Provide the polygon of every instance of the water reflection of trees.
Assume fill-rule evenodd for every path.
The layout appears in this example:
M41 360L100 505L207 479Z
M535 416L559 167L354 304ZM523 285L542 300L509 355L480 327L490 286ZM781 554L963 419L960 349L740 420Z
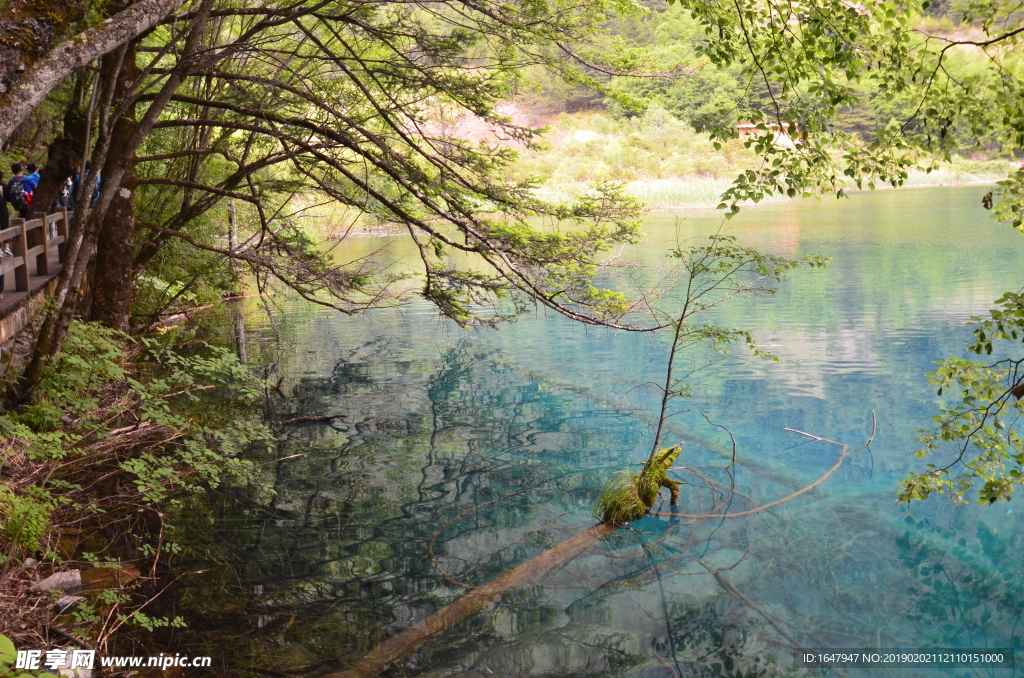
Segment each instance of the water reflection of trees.
M231 625L208 609L207 622L217 617L221 635L248 636L244 644L268 670L325 669L338 657L354 656L464 593L460 583L479 584L538 553L586 522L607 468L618 466L646 432L646 427L624 413L557 392L527 377L516 375L464 347L446 351L438 361L406 359L379 345L340 359L329 377L304 378L268 404L269 417L278 421L300 414L347 413L345 420L290 428L274 454L258 461L273 492L232 492L224 494L215 521L217 537L201 557L225 561L237 581L233 587L223 574L217 583L236 592L233 601L220 596L218 605L246 618ZM620 561L622 576L651 569L641 561L672 537L663 534L650 539L618 538L545 582L545 588L508 596L496 607L409 658L405 668L455 667L478 650L504 648L506 658L523 654L534 624L564 616L583 589L608 579L598 560ZM616 671L652 661L651 641L636 636L616 651L615 631L582 606L571 610L579 619L559 630L566 647L585 648L592 672ZM551 662L573 672L579 649ZM185 602L201 609L204 597L194 595Z
M916 603L912 618L927 625L931 632L928 642L938 646L965 646L981 648L1018 648L1022 642L1021 622L1024 615L1024 581L1020 578L1024 568L1020 559L1021 537L1015 530L1003 534L984 523L968 524L963 522L945 527L926 519L916 520L907 518L907 532L897 542L901 561L913 580L908 588ZM949 549L943 552L930 547L926 536L948 538Z
M221 562L191 588L185 602L206 615L196 628L218 653L235 647L236 665L287 674L334 669L464 594L461 584L477 585L530 558L590 522L588 513L607 473L641 447L648 428L628 412L544 385L542 381L511 371L466 345L424 359L384 341L347 350L328 374L287 383L268 405L268 416L276 422L300 415L346 413L344 420L286 428L280 447L257 461L272 492L255 489L225 493L211 510L216 538L190 551L196 565ZM394 675L598 675L763 676L791 674L791 646L850 647L871 639L885 647L920 641L920 634L905 621L921 598L894 602L892 593L906 588L901 552L863 549L850 535L850 524L864 524L859 536L872 539L879 534L861 507L816 496L810 504L744 520L701 524L650 518L613 535L530 589L513 593L405 659ZM743 473L734 511L786 489ZM707 511L713 496L689 493L683 510ZM710 477L725 477L721 469L701 468ZM233 594L204 595L218 587Z

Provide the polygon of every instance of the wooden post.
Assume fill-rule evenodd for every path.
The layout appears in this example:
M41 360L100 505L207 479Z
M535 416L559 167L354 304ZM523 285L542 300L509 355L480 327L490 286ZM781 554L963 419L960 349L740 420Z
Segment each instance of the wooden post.
M46 221L46 212L34 212L32 216L42 222L41 228L38 229L38 237L34 238L35 242L32 246L43 245L43 252L36 256L36 274L40 276L48 275L48 268L49 230Z
M57 235L64 239L58 245L58 261L63 264L66 258L66 248L68 237L68 228L69 220L74 213L68 211L67 207L61 207L60 211L62 215L62 219L57 224Z
M29 292L29 276L27 250L27 233L25 227L25 220L21 218L10 218L10 226L19 229L18 233L12 238L12 251L15 257L21 257L22 261L21 265L14 269L15 287L15 291L22 292Z

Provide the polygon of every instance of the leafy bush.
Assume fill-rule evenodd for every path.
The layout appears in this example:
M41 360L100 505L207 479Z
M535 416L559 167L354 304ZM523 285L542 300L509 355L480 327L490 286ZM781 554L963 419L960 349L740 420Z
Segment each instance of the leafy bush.
M252 466L240 456L248 446L271 441L270 431L259 421L245 416L246 408L262 395L247 368L228 350L203 344L184 354L152 340L129 341L125 335L93 323L74 322L62 350L47 367L34 401L19 411L0 414L5 463L0 468L0 540L5 559L40 550L52 516L62 506L111 523L123 518L131 522L140 505L162 502L161 512L175 508L181 493L202 492L232 477L247 478ZM109 491L97 478L112 478ZM46 480L25 484L25 479L41 478Z
M59 418L66 413L81 414L97 408L98 402L95 391L105 384L123 379L126 373L121 364L124 358L124 345L126 338L122 333L95 323L74 322L71 326L62 351L49 362L44 371L36 401L22 411L19 420L35 431L39 431L59 427Z
M55 505L47 493L37 491L33 493L38 497L17 494L4 484L0 484L0 534L9 545L14 545L26 552L34 552L40 549L41 541L49 526L50 513ZM0 564L5 563L9 556L0 554Z

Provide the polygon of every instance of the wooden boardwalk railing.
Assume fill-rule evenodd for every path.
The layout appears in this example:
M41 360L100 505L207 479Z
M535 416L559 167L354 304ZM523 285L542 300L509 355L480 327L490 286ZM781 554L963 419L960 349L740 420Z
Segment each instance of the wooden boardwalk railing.
M5 289L0 304L0 345L4 351L12 349L7 343L30 323L42 306L46 296L54 292L57 278L66 260L66 242L72 213L62 209L54 214L34 213L32 219L11 218L9 228L0 230L0 243L11 239L13 256L0 258L0 274L4 275Z
M73 213L63 208L49 216L43 212L35 212L32 219L10 218L10 228L0 230L0 245L8 239L12 240L12 251L14 256L0 258L0 274L7 276L13 272L13 286L10 278L5 278L6 286L16 292L29 292L30 266L34 269L34 276L49 276L49 254L56 248L58 262L63 264L65 260L65 250L69 221Z

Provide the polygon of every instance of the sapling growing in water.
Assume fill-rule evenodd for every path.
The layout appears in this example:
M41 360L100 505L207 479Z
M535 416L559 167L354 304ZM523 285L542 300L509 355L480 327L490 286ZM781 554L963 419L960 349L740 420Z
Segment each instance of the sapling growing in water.
M677 505L681 483L667 477L667 472L678 457L681 451L681 444L658 451L647 463L639 474L632 474L624 470L613 475L606 484L599 497L595 513L601 517L603 521L616 524L622 524L642 518L653 505L661 490L665 488L670 491L670 505Z
M595 507L595 514L605 522L620 524L640 519L650 511L662 488L669 489L671 505L678 505L681 482L668 478L667 474L681 452L681 445L660 449L665 423L670 416L668 406L675 398L688 396L693 388L686 380L702 368L697 368L680 378L675 375L676 358L686 349L705 346L721 354L729 354L728 345L743 342L759 357L775 359L771 354L759 348L753 335L746 330L720 327L705 322L707 312L738 295L771 296L777 291L770 283L777 282L789 271L803 266L824 267L829 259L811 254L799 260L764 254L752 248L737 245L734 237L719 232L709 236L710 244L685 247L680 244L668 254L679 261L674 288L683 292L681 309L671 313L652 309L652 314L674 331L666 369L656 433L649 457L638 475L625 470L615 473L605 484Z

